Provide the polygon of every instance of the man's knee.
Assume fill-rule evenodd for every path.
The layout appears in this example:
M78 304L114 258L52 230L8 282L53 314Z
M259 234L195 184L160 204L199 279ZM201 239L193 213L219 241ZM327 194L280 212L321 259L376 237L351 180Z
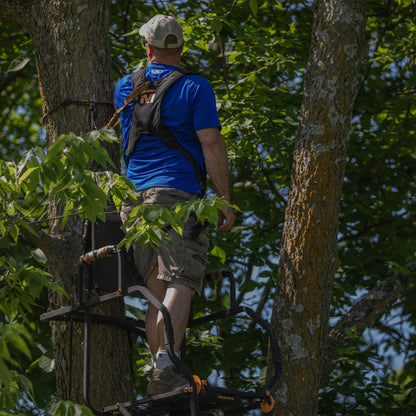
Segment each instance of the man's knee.
M158 276L158 266L156 263L146 281L146 286L159 300L163 301L164 298L166 294L167 286L167 282L164 281L157 278Z
M179 297L181 298L192 299L197 291L195 289L189 286L184 285L180 283L167 283L168 291L176 292Z

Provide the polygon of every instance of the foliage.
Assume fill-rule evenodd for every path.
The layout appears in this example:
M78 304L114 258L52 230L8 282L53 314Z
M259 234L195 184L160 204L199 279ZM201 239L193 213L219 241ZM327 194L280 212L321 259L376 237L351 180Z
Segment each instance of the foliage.
M141 2L137 8L131 1L112 0L110 34L114 80L145 64L144 51L138 38L138 27L157 11L179 16L185 27L186 48L183 60L185 68L206 76L214 87L230 158L233 202L241 209L232 236L212 235L209 270L231 267L239 282L238 300L252 305L267 318L275 280L286 200L290 181L291 157L302 95L302 76L308 57L312 26L311 1L219 0L195 2ZM63 135L47 153L43 150L42 110L30 40L16 25L1 21L0 64L0 84L2 155L0 185L0 244L1 272L0 289L11 301L0 300L1 312L4 322L0 332L0 373L2 377L1 404L10 409L19 404L21 414L32 414L34 401L44 409L53 394L52 375L39 368L51 369L51 350L47 327L38 324L37 318L47 307L46 287L50 286L45 263L33 247L22 240L19 226L30 232L47 231L47 203L56 196L65 206L64 223L73 216L87 213L90 218L102 218L110 197L117 206L127 195L132 198L130 183L117 174L88 172L89 157L104 165L110 162L99 141L117 139L112 131L95 132L83 137ZM332 315L335 319L345 313L358 297L414 257L415 173L415 44L414 1L369 0L367 26L369 54L363 66L352 126L340 221L339 248L339 267L334 292ZM374 329L354 349L342 352L338 365L323 389L320 415L390 415L414 413L415 355L416 345L414 333L416 312L413 300L414 286L375 324ZM194 329L189 334L189 358L194 371L206 377L225 377L227 385L251 387L258 381L267 351L267 339L243 319ZM161 230L167 221L179 230L190 207L178 207L176 219L162 208L140 212L149 225L139 224L143 244L156 245L163 234ZM217 282L208 285L202 297L195 302L195 316L217 311L229 303L227 284ZM135 366L144 372L150 360L147 351L141 343L135 351ZM56 408L57 414L76 414L80 409L61 402ZM208 200L205 208L214 225L215 209L222 201ZM391 355L401 355L403 363L401 370L394 369ZM144 393L146 379L137 378L137 392ZM51 377L45 384L36 382L46 374Z
M17 24L2 21L0 33L0 122L2 128L0 133L1 147L0 151L2 159L9 160L14 160L20 157L21 153L43 143L44 134L40 125L42 115L41 98L39 93L36 66L29 36Z
M20 411L32 409L34 405L44 406L49 400L49 396L54 384L54 379L38 366L45 361L52 348L47 326L38 322L38 315L47 309L46 289L62 290L48 280L49 275L45 270L45 265L42 258L38 252L26 246L22 246L21 239L14 247L7 244L3 238L0 242L0 315L2 319L0 330L0 409L12 409L17 407Z
M49 411L52 416L93 416L94 413L86 406L77 404L67 401L62 401L55 403L50 406Z
M170 236L166 233L169 227L182 236L185 224L191 214L194 214L202 224L209 223L214 224L218 224L218 209L224 209L226 205L230 205L225 201L216 197L212 197L201 200L197 200L186 203L176 203L170 210L160 205L150 205L152 206L140 205L136 206L129 214L124 225L127 231L123 240L119 245L121 247L125 245L129 248L132 243L139 243L144 247L148 245L157 251L161 241L171 242ZM139 217L142 221L136 221ZM238 207L233 206L237 211Z

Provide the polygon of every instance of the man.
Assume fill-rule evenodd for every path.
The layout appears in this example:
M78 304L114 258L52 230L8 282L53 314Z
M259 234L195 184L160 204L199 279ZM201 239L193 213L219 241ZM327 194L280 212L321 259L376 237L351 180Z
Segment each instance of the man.
M205 79L195 74L182 74L179 69L184 42L181 25L171 16L157 15L139 29L150 65L145 70L123 78L118 85L115 92L116 107L121 108L126 98L136 87L146 81L151 81L143 93L127 106L120 116L123 132L123 155L127 168L127 177L137 186L139 202L143 204L159 204L169 208L176 202L193 200L202 196L205 191L205 169L210 177L219 196L230 202L229 177L226 147L220 132L220 127L213 90ZM196 220L192 215L185 228L184 238L169 230L173 244L161 247L159 254L135 244L134 251L136 265L147 286L163 303L170 312L175 340L175 353L179 350L186 329L191 302L195 293L201 293L208 246L208 229L199 227L199 234L188 232L195 229ZM154 306L149 305L146 320L146 333L154 367L148 391L151 396L176 387L190 385L185 377L177 373L173 364L167 353L164 338L162 317ZM220 212L219 232L230 231L235 219L233 209L229 206ZM127 204L123 207L121 215L124 220L133 207ZM176 81L166 89L167 80L177 75ZM168 136L177 144L170 147L165 141ZM165 88L163 99L158 99L158 92ZM157 101L161 103L159 112L155 109ZM155 122L160 114L160 123Z

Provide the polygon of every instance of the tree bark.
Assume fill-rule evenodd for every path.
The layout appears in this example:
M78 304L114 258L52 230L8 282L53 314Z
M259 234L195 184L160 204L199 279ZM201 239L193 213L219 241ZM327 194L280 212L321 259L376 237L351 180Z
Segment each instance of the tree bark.
M96 111L95 125L99 128L105 125L113 113L113 92L108 35L109 1L67 0L0 0L0 18L8 19L22 25L32 37L38 72L48 147L61 134L72 132L79 135L92 130L92 113ZM123 330L110 326L94 325L91 340L92 357L91 368L91 403L96 408L133 398L133 380L131 364L131 349L128 334ZM72 332L69 323L55 322L51 325L55 352L57 392L59 398L83 403L82 382L83 329L81 324L75 324ZM79 220L73 220L64 230L59 219L50 220L50 234L47 241L39 242L40 246L47 246L49 270L57 283L64 287L68 294L75 293L78 263L81 247L81 225ZM124 316L124 305L118 301L99 307L100 312L107 315ZM106 147L114 161L118 166L120 159L118 144ZM52 293L50 298L52 306L67 304L72 301ZM61 214L63 208L56 202L50 205L50 215L53 219ZM49 244L52 238L60 244ZM73 338L70 352L71 331Z
M358 83L358 74L365 48L365 20L366 2L361 0L327 0L315 2L311 49L304 84L304 95L300 117L300 123L295 144L290 193L285 215L285 224L280 255L277 289L273 307L272 324L278 336L283 356L283 373L273 393L277 400L273 415L296 416L316 415L318 410L318 394L321 377L324 351L329 328L328 323L333 281L337 266L337 238L342 186L346 160L349 127Z

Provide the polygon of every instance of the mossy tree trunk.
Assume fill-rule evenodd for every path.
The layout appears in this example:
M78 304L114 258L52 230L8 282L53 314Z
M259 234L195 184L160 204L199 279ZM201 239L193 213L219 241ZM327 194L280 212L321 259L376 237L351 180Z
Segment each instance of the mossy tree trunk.
M365 51L366 2L361 0L327 0L314 2L314 24L310 54L304 82L304 94L300 117L300 122L295 144L290 193L285 215L285 222L278 274L278 282L273 309L272 324L278 335L283 357L283 374L274 391L276 404L273 414L288 416L316 416L318 409L318 396L322 373L321 358L325 350L329 327L329 317L333 283L337 267L337 244L338 222L352 111L357 91L359 70Z
M92 130L92 112L96 111L95 125L100 128L109 120L113 112L113 91L108 33L109 1L68 0L0 0L0 17L16 22L27 30L32 39L36 59L48 146L61 134L72 132L79 135ZM133 381L131 365L131 348L128 335L125 331L112 326L93 325L91 364L91 403L97 408L123 400L131 400L133 392ZM83 363L83 324L75 324L73 329L72 352L70 348L71 325L67 322L53 322L52 332L56 364L57 393L60 399L83 403L82 379ZM37 240L38 246L43 249L48 259L50 272L57 283L63 286L69 295L75 293L79 255L81 250L81 222L75 219L63 229L58 218L50 221L50 233ZM123 302L114 302L100 307L100 313L117 316L125 315ZM72 301L51 293L51 304L52 308ZM118 145L106 147L117 166L120 158ZM63 211L58 202L50 205L50 218L57 218Z

